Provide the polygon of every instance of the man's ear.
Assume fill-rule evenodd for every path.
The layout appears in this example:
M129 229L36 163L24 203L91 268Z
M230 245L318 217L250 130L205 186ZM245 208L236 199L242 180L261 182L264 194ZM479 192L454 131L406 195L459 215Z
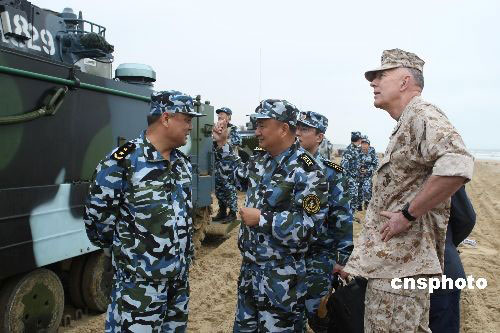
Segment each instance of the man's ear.
M162 115L162 123L166 126L168 126L169 121L171 117L171 116L168 112L164 112Z
M283 136L284 138L289 131L290 127L288 123L282 123L281 128L283 132L282 134L282 138Z
M411 78L411 76L409 75L405 75L402 80L401 83L400 90L402 91L408 88Z
M324 137L324 133L319 133L317 136L317 142L320 143L323 141Z

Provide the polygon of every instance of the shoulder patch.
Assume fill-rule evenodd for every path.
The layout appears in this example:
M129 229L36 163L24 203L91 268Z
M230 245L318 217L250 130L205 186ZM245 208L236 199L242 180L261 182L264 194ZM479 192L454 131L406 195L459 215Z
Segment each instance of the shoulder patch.
M112 154L111 159L118 161L119 161L123 159L134 150L135 150L136 146L131 142L127 142L118 149Z
M305 153L304 153L300 155L299 158L304 164L304 170L308 171L312 171L316 162L310 156Z
M327 166L333 169L338 172L342 173L344 171L342 167L339 165L335 163L325 159L324 164Z

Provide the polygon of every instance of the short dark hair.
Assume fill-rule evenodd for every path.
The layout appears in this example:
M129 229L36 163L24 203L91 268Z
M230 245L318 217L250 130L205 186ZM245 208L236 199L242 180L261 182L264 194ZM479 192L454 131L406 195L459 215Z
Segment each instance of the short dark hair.
M420 70L413 68L407 68L410 73L414 79L418 87L419 86L422 90L424 87L424 79L423 74Z
M296 130L298 128L294 125L288 124L290 131L294 136L296 134Z
M147 118L147 123L149 127L151 125L160 119L161 115L148 115Z
M321 133L325 134L322 132L322 131L317 128L315 128L315 134L318 135Z

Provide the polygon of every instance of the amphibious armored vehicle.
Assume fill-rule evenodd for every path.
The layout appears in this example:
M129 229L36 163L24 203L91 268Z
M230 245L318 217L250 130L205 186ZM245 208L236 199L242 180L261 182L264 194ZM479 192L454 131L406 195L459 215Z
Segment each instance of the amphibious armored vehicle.
M115 78L112 77L113 46L106 41L106 27L85 20L68 8L59 13L40 8L24 0L8 1L0 0L0 332L22 332L55 331L61 321L65 300L76 307L104 311L107 305L112 271L109 259L88 241L82 218L88 186L97 163L112 149L137 136L146 128L146 116L149 110L149 100L157 74L148 65L128 64L117 66ZM196 110L208 115L193 121L193 129L188 145L182 148L191 158L193 165L193 196L196 209L194 242L198 246L203 237L204 228L209 221L213 179L211 129L213 125L213 106L197 97ZM158 90L170 89L174 87L162 87Z

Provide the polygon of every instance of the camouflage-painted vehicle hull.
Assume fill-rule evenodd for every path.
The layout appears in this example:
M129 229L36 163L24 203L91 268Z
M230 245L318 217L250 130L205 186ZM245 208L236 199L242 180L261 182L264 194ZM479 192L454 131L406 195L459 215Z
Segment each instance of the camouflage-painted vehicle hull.
M99 160L115 147L138 136L147 126L146 120L152 86L132 84L83 72L67 62L64 56L57 58L59 51L57 43L51 45L56 49L53 54L47 44L49 32L63 20L56 13L43 10L23 0L12 6L12 2L0 0L0 256L0 331L16 332L45 330L52 331L60 325L64 302L63 282L71 302L78 308L86 307L99 311L105 311L112 272L109 260L88 241L82 218L89 182ZM183 151L191 156L194 169L193 197L197 215L195 222L198 231L195 241L199 244L203 237L203 230L210 217L211 192L213 188L211 127L213 123L213 107L198 98L197 111L208 115L194 121L191 139ZM46 31L39 50L35 48L34 28L39 33ZM15 30L27 21L31 35ZM46 115L55 110L55 115Z

